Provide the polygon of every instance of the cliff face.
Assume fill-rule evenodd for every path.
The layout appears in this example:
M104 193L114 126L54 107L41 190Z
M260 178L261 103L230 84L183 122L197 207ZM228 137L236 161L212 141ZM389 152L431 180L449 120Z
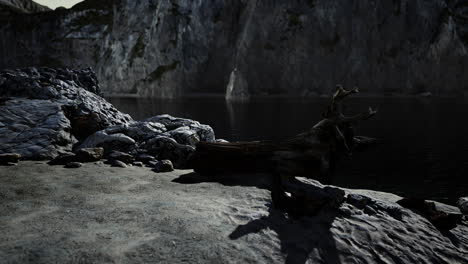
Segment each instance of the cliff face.
M435 94L460 94L468 91L468 75L463 73L468 64L468 5L460 0L393 0L381 1L369 0L359 1L337 0L270 0L266 1L250 0L151 0L143 1L121 0L88 0L70 9L33 14L16 13L2 18L5 23L0 24L0 68L40 65L78 67L92 66L97 73L105 93L126 93L160 97L175 97L190 93L225 93L233 69L252 94L318 95L330 92L337 82L347 86L358 85L363 92L378 94L398 93L409 94L428 92Z

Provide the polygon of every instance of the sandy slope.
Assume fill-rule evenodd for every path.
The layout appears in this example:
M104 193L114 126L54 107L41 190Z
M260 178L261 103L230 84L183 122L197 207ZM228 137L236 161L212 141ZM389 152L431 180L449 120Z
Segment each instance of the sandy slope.
M291 219L270 207L270 192L263 188L269 185L268 177L249 175L241 183L228 177L216 182L209 182L188 171L177 171L172 173L156 174L146 168L111 168L102 164L87 164L79 169L65 169L61 167L51 167L41 162L24 162L15 167L0 167L0 263L257 263L445 263L465 263L468 259L468 228L465 224L449 232L442 233L434 228L428 221L403 208L403 219L395 219L383 211L376 214L368 214L348 204L344 204L339 212L322 212L316 217L297 220ZM351 191L371 196L378 201L390 204L399 197L382 193L363 191Z

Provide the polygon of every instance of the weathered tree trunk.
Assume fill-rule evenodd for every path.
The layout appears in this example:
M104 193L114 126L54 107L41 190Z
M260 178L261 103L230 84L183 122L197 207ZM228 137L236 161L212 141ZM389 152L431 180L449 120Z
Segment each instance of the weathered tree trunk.
M190 165L197 172L203 174L214 174L228 172L261 172L270 173L275 176L275 185L272 191L273 201L280 204L287 198L284 194L288 191L290 197L299 197L309 196L303 187L298 187L296 182L292 181L294 177L299 176L315 179L326 183L330 178L336 162L339 157L350 153L355 149L374 142L372 139L354 136L352 125L357 122L371 117L377 112L370 108L366 113L348 117L343 115L341 103L349 95L358 92L357 88L348 91L337 85L337 91L333 94L328 110L323 114L324 118L309 130L286 140L278 142L264 141L223 143L212 143L202 142L198 144L195 154L190 158Z
M245 172L258 172L275 173L296 176L300 176L322 180L327 179L332 170L336 159L343 154L347 154L357 147L374 141L361 137L355 137L352 127L353 123L370 118L377 112L371 109L365 113L350 117L344 116L341 112L341 103L348 95L359 92L356 88L350 91L344 90L341 86L337 86L337 90L331 98L331 102L322 120L309 130L286 140L278 142L266 141L216 143L200 142L190 161L191 167L200 173Z

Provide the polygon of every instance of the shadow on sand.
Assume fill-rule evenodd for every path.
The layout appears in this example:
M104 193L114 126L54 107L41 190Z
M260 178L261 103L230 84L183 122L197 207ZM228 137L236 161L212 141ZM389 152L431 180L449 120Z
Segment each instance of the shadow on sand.
M285 257L285 263L297 263L301 264L306 263L310 255L314 255L313 259L322 263L328 263L330 264L341 263L338 254L335 241L330 229L336 217L342 217L337 210L321 210L316 216L310 217L291 218L288 214L274 208L272 204L269 204L269 215L258 219L253 220L244 225L239 225L229 236L230 239L235 240L252 233L257 233L265 229L273 230L277 235L280 242L281 251ZM180 176L172 182L184 184L194 184L208 182L216 182L228 186L247 186L270 190L272 184L272 177L267 174L232 174L218 175L215 177L209 176L205 176L195 173L191 173Z

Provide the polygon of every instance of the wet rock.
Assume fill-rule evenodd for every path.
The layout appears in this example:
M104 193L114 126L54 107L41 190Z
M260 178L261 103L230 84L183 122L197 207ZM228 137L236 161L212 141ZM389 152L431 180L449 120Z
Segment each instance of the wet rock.
M81 162L94 162L98 161L102 159L104 155L104 149L102 148L83 148L76 151L76 153L75 160Z
M127 168L127 165L123 162L119 160L115 160L111 161L111 166L114 167Z
M172 162L169 160L162 160L158 162L155 165L153 170L158 173L170 172L174 171L174 168Z
M468 197L464 197L460 198L457 202L457 205L460 210L463 214L468 215Z
M0 164L18 163L22 156L20 154L16 153L6 153L4 154L0 154Z
M130 155L130 154L118 151L113 151L106 155L106 158L111 161L120 161L125 163L128 164L132 163L135 159L134 156Z
M65 167L66 168L78 168L82 167L82 163L78 162L70 162L66 164Z

